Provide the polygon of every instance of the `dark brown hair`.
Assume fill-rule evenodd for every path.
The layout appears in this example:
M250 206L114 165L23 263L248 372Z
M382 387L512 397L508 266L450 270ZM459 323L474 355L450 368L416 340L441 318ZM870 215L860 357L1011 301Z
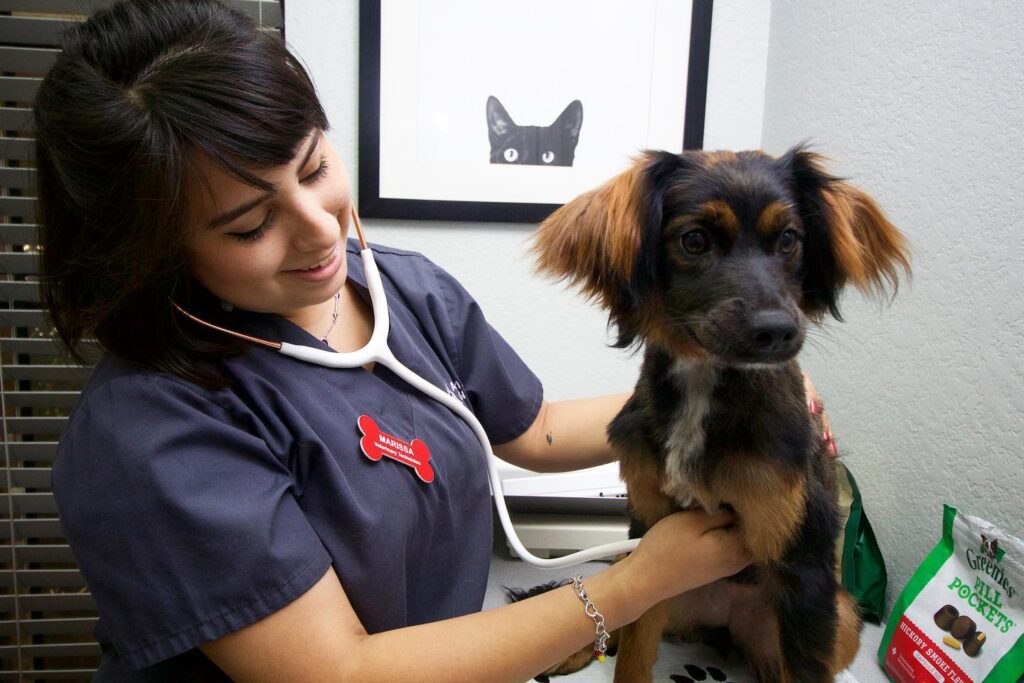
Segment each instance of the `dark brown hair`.
M81 361L81 340L94 336L105 349L138 364L166 371L208 386L220 383L208 360L236 352L239 344L204 331L172 312L171 297L187 308L216 318L217 302L187 274L184 241L187 232L188 192L196 182L195 160L201 154L240 180L263 190L272 189L252 172L286 164L312 129L327 129L326 117L307 72L276 35L259 30L251 19L212 0L126 0L98 12L65 34L62 54L44 79L35 102L39 204L41 219L41 293L56 331L71 353Z

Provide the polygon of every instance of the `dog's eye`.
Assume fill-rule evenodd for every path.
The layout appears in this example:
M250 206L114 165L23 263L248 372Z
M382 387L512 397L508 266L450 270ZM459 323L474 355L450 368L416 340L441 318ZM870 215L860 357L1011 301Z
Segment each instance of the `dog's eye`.
M790 229L784 231L780 236L778 242L778 248L781 253L788 254L792 253L799 242L799 234L794 230Z
M683 248L691 254L698 255L706 253L709 249L711 244L709 235L704 229L696 229L687 232L681 236L680 241Z

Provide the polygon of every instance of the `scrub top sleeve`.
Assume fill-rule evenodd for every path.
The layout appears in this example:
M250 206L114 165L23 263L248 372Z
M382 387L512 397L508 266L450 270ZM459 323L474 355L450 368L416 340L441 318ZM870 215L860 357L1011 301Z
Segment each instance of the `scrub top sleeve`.
M492 443L501 444L516 438L530 426L538 415L543 399L543 387L540 381L505 340L487 321L479 305L456 279L440 268L434 266L436 276L444 296L452 328L454 343L453 355L457 363L460 380L472 409L483 426Z
M76 407L53 467L53 485L62 522L76 560L99 609L102 624L126 664L133 669L152 664L239 629L273 613L307 591L326 572L331 560L293 495L293 481L285 464L253 433L259 430L240 410L197 388L159 374L141 374L113 379L91 391L85 404Z

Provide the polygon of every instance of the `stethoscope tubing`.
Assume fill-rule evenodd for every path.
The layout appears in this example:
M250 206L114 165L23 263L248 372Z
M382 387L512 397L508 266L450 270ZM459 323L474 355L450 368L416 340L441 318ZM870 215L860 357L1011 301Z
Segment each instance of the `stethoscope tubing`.
M411 386L447 407L464 421L473 431L485 454L489 481L499 519L510 546L521 559L535 567L555 569L629 552L636 547L639 539L634 539L601 545L556 558L541 558L528 551L519 538L508 511L497 466L497 459L483 426L472 412L463 403L408 368L394 356L387 344L390 327L390 320L383 283L371 249L367 246L360 251L374 318L374 327L369 342L358 350L342 353L282 342L279 352L290 357L323 366L340 369L357 367L372 363L379 363L393 372Z

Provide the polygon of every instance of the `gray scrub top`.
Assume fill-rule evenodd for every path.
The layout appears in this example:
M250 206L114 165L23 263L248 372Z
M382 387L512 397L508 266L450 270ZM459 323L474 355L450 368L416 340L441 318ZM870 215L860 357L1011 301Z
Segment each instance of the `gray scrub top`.
M278 610L309 589L333 565L359 618L370 633L477 612L484 597L492 543L491 505L483 453L471 429L447 408L415 391L387 369L329 369L284 357L269 348L252 346L240 356L222 361L232 386L211 392L169 375L135 367L109 355L100 363L72 414L54 462L53 483L62 525L101 615L96 634L105 654L99 679L163 680L217 678L219 673L195 646L242 628ZM484 317L478 305L453 278L421 255L374 245L391 313L390 348L405 365L466 403L480 419L493 444L519 436L535 419L544 395L539 381ZM393 459L370 460L360 449L359 416L368 414L383 432L407 443L417 438L427 444L435 479L427 484L411 468ZM231 327L268 339L326 348L320 341L281 317L235 310ZM368 300L358 247L350 241L347 252L349 277Z

